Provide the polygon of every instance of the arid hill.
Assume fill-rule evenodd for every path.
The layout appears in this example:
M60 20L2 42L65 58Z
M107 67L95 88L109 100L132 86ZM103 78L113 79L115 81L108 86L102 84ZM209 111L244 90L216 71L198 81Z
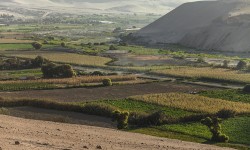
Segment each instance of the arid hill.
M227 52L231 51L238 52L250 52L250 0L221 0L219 1L203 1L186 3L182 5L156 21L142 29L133 36L138 37L136 42L153 44L160 43L175 43L184 45L189 47L193 47L198 49L211 50L219 50Z
M224 148L215 146L181 141L155 137L139 134L119 131L113 129L96 127L81 125L77 125L33 120L24 119L0 115L0 130L1 134L0 139L0 149L7 150L75 150L93 149L114 150L120 150L124 149L129 150L159 150L172 149L176 150L191 149L198 149L223 150L228 148Z

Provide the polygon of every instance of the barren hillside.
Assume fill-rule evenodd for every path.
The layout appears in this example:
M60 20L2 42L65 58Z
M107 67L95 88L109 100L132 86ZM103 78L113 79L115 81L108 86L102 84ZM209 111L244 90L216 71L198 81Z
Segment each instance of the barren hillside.
M184 4L169 13L153 23L144 28L134 35L141 38L136 42L148 42L152 44L159 43L178 43L190 47L194 47L200 49L211 50L234 51L241 52L245 51L250 52L250 2L245 0L239 1L226 1L223 0L219 1L213 1L193 2Z
M103 128L80 125L74 125L41 121L30 120L0 115L0 130L1 134L0 141L1 145L0 146L3 150L7 149L16 150L47 150L58 149L69 150L78 149L76 150L85 149L127 149L125 150L134 149L138 150L140 149L147 150L172 149L218 149L224 149L219 147L188 142L184 142L177 140L173 140L132 133L125 132L119 131L112 129Z

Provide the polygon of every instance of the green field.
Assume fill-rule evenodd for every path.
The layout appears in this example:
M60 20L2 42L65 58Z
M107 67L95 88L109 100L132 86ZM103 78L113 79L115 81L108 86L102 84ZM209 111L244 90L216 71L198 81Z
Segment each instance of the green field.
M9 78L14 78L27 77L31 77L29 76L36 77L42 77L42 73L40 68L38 69L30 69L18 70L2 71L0 73L0 78L8 77Z
M176 109L174 108L161 106L147 103L138 101L136 101L128 99L123 99L125 100L112 100L97 102L99 103L103 103L108 104L112 106L116 107L122 110L132 112L146 113L148 114L153 113L156 111L162 111L168 116L175 118L177 118L192 115L197 113L182 110L180 109Z
M199 93L200 95L212 98L216 98L232 101L239 102L250 103L250 94L243 93L241 90L216 90L212 91L206 91Z
M175 133L176 135L180 134L180 135L176 137L185 138L182 140L190 141L194 141L205 142L209 140L211 136L211 134L206 126L205 126L200 123L185 123L187 124L183 124L165 125L156 127L137 129L132 132L137 132L147 134L147 132L150 134L155 134L158 136L164 136L164 132L166 134L171 133ZM229 136L230 138L230 143L236 143L241 144L250 145L250 140L249 142L250 136L249 137L250 129L249 127L250 121L250 117L238 117L236 118L232 118L228 120L223 121L222 126L222 132ZM173 136L168 136L168 138L172 138L170 137L176 138ZM193 137L194 139L190 138L188 137ZM152 133L153 132L151 130L156 131Z
M30 43L22 43L24 44L20 43L21 44L17 43L19 44L15 43L11 43L13 44L0 44L0 51L13 50L13 51L16 50L32 50L34 49ZM43 48L49 48L54 47L54 45L43 45Z
M104 57L96 56L83 55L79 54L62 52L50 51L27 51L23 52L19 52L6 54L6 55L11 56L13 56L23 58L28 58L33 59L38 56L41 56L49 60L54 62L71 64L78 65L98 66L106 66L104 65L112 60L112 59Z
M29 50L33 48L31 44L0 44L0 50L3 50L1 51L6 50Z

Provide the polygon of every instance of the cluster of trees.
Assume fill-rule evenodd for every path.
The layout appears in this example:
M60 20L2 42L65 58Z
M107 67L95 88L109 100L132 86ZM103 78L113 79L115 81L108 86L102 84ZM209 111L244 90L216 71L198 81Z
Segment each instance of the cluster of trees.
M41 69L44 77L47 78L70 78L76 75L76 74L71 65L63 64L65 65L57 65L53 63L49 63L47 64L42 66Z
M236 68L238 70L247 70L245 69L249 70L248 69L250 70L250 68L248 68L248 66L247 62L246 62L242 60L240 60L237 65Z
M201 122L202 124L207 126L212 134L211 141L218 142L227 142L229 141L229 137L221 132L221 127L220 122L221 124L221 119L220 119L217 117L208 117L206 118L201 120Z
M24 69L41 68L42 71L45 78L69 78L75 76L76 74L72 67L72 66L66 64L62 65L57 65L42 57L43 56L38 56L34 59L28 59L12 58L4 59L6 58L1 58L0 61L0 70L9 70ZM108 84L110 84L109 81Z
M25 69L29 69L34 68L41 67L43 63L44 63L48 60L46 60L40 56L39 56L34 59L25 59L15 58L17 57L13 58L7 58L9 59L4 58L1 58L0 61L0 70L8 70Z

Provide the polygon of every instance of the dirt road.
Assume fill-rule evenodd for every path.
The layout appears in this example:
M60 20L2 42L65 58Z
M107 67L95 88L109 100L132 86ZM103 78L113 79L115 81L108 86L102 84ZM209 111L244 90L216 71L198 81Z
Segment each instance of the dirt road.
M140 134L124 132L106 128L94 127L82 125L78 125L66 124L42 121L30 120L0 115L0 147L4 150L82 150L86 149L123 150L128 150L132 149L137 150L150 150L173 149L177 150L186 149L205 149L209 150L216 149L224 149L222 148L209 145L205 145L194 143L155 137Z

